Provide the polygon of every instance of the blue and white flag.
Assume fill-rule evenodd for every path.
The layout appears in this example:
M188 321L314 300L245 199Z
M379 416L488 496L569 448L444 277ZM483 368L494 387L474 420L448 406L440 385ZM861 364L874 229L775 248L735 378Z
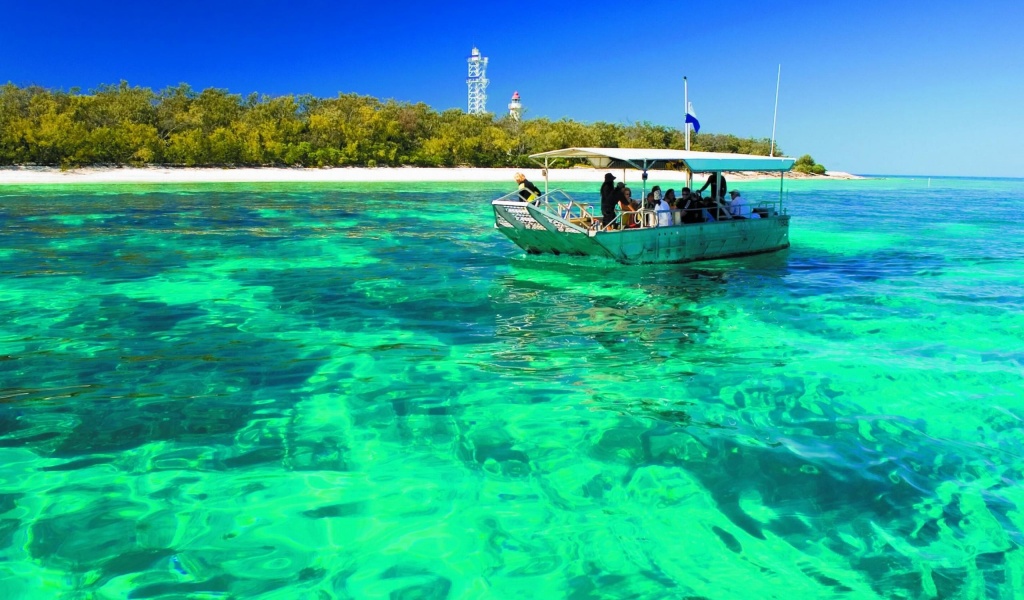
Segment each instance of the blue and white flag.
M688 103L687 109L685 117L685 123L692 125L695 133L699 132L700 127L700 123L694 115L692 103Z

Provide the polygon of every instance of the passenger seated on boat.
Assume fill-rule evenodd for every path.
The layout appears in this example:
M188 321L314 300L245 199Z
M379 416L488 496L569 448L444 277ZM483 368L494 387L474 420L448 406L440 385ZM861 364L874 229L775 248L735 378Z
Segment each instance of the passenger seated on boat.
M681 198L676 197L675 191L670 189L666 191L666 200L669 204L672 212L672 225L682 225L682 215L679 209L683 203L682 203Z
M662 194L660 186L655 185L651 190L644 204L644 208L647 210L656 210L661 199Z
M660 199L656 209L658 224L659 227L673 226L672 209L672 202L674 202L674 190L670 189L666 192L665 196Z
M684 187L681 192L681 196L677 201L677 208L682 211L681 222L685 224L700 223L705 221L699 203L701 199L698 194L693 194L688 187Z
M751 211L751 208L739 190L732 190L729 192L731 199L729 203L729 208L732 218L745 219L759 219L760 215Z
M726 220L731 218L729 207L726 201L709 196L702 199L702 206L705 210L705 220L709 222L716 221ZM708 216L712 217L709 220Z
M640 205L638 201L632 197L631 192L631 188L625 187L623 191L625 195L625 199L630 211L635 211L640 209Z
M529 181L523 173L518 172L514 174L514 179L519 185L519 195L524 202L531 202L541 195L541 191L533 183Z
M713 209L712 211L716 220L720 221L724 220L728 220L733 218L727 201L721 198L716 201L712 200Z
M723 218L728 214L727 208L721 207L711 197L703 198L698 191L694 196L694 204L700 211L703 222L714 222Z
M631 189L628 187L623 187L622 192L622 196L619 200L619 207L622 213L634 213L640 207L631 196ZM622 221L624 228L635 228L640 226L636 214L623 214Z
M623 202L625 199L625 191L626 187L623 182L619 182L613 190L612 197L616 207L621 209ZM620 229L625 227L625 217L621 217L618 226Z

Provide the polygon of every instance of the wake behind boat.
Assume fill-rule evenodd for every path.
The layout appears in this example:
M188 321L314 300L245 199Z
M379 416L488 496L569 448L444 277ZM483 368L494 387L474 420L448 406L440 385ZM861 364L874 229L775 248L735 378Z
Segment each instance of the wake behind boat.
M496 228L528 253L562 255L607 257L624 264L688 262L771 252L789 247L788 229L790 217L782 206L782 181L795 162L793 158L662 149L618 148L568 148L531 155L532 159L544 164L545 184L543 194L527 203L517 191L492 201ZM696 206L672 210L671 217L646 208L621 212L610 223L602 224L601 214L588 203L578 201L560 188L549 190L547 174L550 160L557 158L580 158L588 160L595 167L608 169L631 168L641 170L645 196L648 169L683 168L687 173L687 187L692 188L692 174L743 171L777 172L781 175L778 201L759 202L751 209L761 218L732 218L725 207Z

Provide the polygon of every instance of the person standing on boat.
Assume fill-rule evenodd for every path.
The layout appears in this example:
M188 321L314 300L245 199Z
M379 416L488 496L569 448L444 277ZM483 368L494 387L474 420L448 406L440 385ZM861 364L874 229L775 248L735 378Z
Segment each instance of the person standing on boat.
M600 191L602 218L602 226L607 227L616 217L615 207L616 203L616 198L614 182L615 176L610 173L606 173L604 182L601 187Z
M718 201L723 200L727 192L727 186L725 178L720 172L713 172L708 178L703 187L697 192L702 194L704 190L710 186L711 190L711 199L717 202ZM720 183L720 190L719 187L719 181Z
M515 181L519 184L519 194L524 202L530 202L540 196L541 192L536 185L529 181L523 173L517 172L514 176Z

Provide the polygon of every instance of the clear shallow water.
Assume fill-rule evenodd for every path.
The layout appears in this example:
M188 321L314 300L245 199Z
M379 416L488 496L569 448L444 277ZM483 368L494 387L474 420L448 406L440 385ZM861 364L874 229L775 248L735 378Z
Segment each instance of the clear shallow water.
M1014 598L1023 595L1024 423L1024 181L896 179L829 183L786 182L793 248L773 255L689 265L625 267L600 261L528 258L490 227L489 199L506 190L501 185L332 185L0 188L0 530L0 589L2 598ZM777 189L775 183L739 185L752 201Z

